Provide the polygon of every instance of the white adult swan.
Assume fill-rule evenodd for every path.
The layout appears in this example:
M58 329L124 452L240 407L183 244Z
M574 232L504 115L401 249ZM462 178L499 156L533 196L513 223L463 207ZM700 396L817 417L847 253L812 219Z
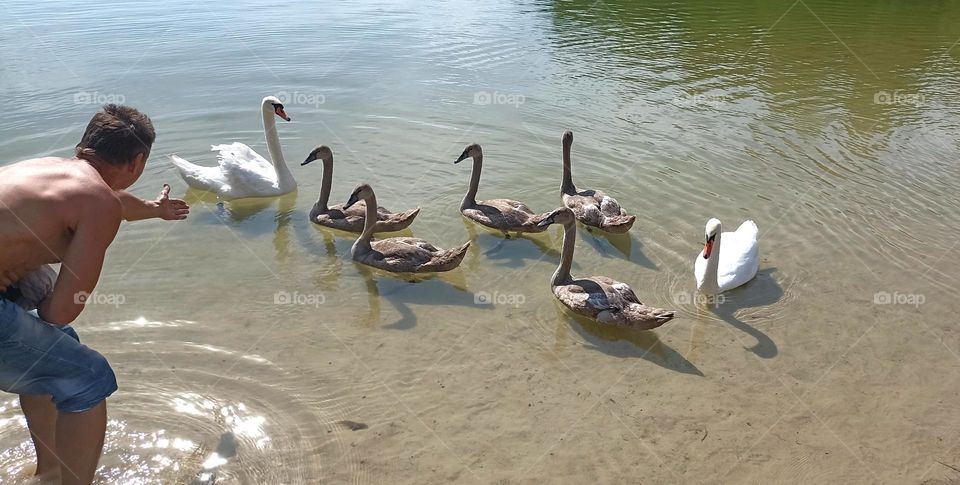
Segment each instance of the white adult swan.
M699 292L708 295L715 295L743 285L754 278L759 268L758 228L752 220L744 221L735 232L722 233L721 222L713 217L707 223L705 229L705 244L695 263L695 274Z
M235 142L231 144L213 145L211 149L218 152L218 166L212 167L197 166L176 155L170 158L189 187L214 193L224 199L237 199L251 197L266 197L277 196L294 191L297 185L284 160L276 126L275 115L286 121L290 121L280 100L272 95L262 99L261 107L265 137L272 162L267 160L243 143Z

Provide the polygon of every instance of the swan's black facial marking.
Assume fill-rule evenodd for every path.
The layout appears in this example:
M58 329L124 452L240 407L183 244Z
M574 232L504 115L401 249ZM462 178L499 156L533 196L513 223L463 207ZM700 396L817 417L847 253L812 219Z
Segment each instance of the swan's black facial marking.
M283 104L279 103L272 103L276 115L282 119L286 121L291 121L291 119L285 112Z
M301 166L304 166L316 160L317 159L316 154L316 152L311 152L307 157L301 164Z
M473 157L477 157L481 156L481 150L479 144L474 143L467 146L460 156L454 163L458 163L468 158Z
M566 211L562 210L555 210L548 215L544 220L540 221L537 225L539 227L544 227L553 224L559 223L557 219L560 216L566 214Z
M709 259L710 256L713 250L713 246L715 242L716 234L711 235L707 236L704 247L703 254L703 259Z
M325 145L320 145L315 148L310 152L305 160L300 164L303 166L315 161L320 160L326 162L332 162L333 155L331 149Z
M456 164L464 160L469 157L469 153L470 149L469 148L465 150L462 153L454 162Z
M343 210L349 209L352 206L358 202L359 202L359 188L352 193L351 194L346 204L344 205Z

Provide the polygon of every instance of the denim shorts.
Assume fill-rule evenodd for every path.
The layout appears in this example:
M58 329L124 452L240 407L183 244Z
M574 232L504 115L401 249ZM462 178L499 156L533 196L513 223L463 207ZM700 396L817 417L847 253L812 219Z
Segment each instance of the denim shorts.
M80 343L77 333L69 326L55 326L42 321L34 312L28 312L0 295L0 390L18 394L51 395L58 412L79 412L91 409L118 389L114 373L106 359L99 353Z

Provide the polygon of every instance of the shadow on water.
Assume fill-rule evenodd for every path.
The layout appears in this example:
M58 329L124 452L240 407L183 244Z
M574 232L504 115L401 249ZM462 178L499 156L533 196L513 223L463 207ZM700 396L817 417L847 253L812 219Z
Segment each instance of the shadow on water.
M222 434L213 454L207 460L206 465L202 471L196 473L190 485L213 485L218 482L218 469L220 465L225 464L228 460L237 457L238 442L234 433L229 431Z
M776 344L767 334L734 316L739 311L747 308L768 306L777 302L784 294L783 289L772 275L778 268L773 267L761 269L753 280L741 287L722 294L723 298L722 303L711 305L710 310L716 316L737 329L751 336L757 340L757 344L746 349L763 358L772 358L778 355L778 348Z
M259 198L249 198L230 201L222 201L215 195L208 192L189 189L184 196L184 200L193 207L202 207L203 210L193 210L190 219L195 223L212 225L219 224L225 225L233 231L249 236L257 236L280 230L288 226L293 218L294 209L296 205L297 193L293 192L279 197ZM276 204L277 208L272 217L267 218L265 212Z
M284 262L288 260L290 255L290 225L295 221L294 227L301 225L307 221L301 221L296 217L299 213L295 211L296 199L296 193L281 196L278 201L278 207L274 219L274 246L276 254L276 258L278 262Z
M317 288L323 290L336 290L343 275L344 263L350 263L350 250L354 239L345 237L338 237L340 232L322 227L308 221L309 215L302 212L302 221L292 226L295 236L300 248L307 253L317 258L307 264L315 268L313 279ZM345 232L341 234L350 235Z
M469 269L476 269L479 264L489 264L480 262L481 254L496 266L508 268L519 268L525 266L526 262L535 262L545 259L544 257L559 258L560 254L557 249L536 234L511 235L509 239L505 238L498 232L482 227L478 228L475 223L462 218L471 245L468 251Z
M372 326L381 322L381 300L387 300L400 314L400 319L383 327L398 330L410 330L418 324L418 318L409 305L436 305L461 306L484 309L493 309L492 305L478 305L474 293L466 289L462 275L455 275L460 270L439 274L393 274L380 271L357 263L358 268L367 288L369 313L363 321L364 326ZM386 274L386 277L378 278L378 274Z
M598 254L606 258L621 257L614 252L617 252L628 260L647 268L657 270L657 265L643 254L641 247L642 245L639 240L634 240L632 233L620 234L614 234L586 227L580 224L580 237L594 248Z
M294 226L297 240L303 249L310 254L323 259L325 264L338 265L340 261L339 253L348 255L353 243L353 239L342 236L347 234L325 228L306 221L306 224L298 224Z
M599 323L593 320L572 313L559 302L553 301L557 309L566 318L570 325L587 343L586 348L598 351L618 358L641 358L664 368L678 372L703 377L704 375L697 367L678 352L661 341L656 331L640 331Z
M323 226L316 224L309 220L309 215L305 210L302 214L303 222L296 225L295 230L298 240L303 248L309 253L319 257L327 258L328 262L332 264L339 262L341 258L350 259L350 251L359 234ZM375 234L374 239L390 237L414 237L412 231L408 228L401 231ZM318 243L316 239L318 233L322 238L322 244Z

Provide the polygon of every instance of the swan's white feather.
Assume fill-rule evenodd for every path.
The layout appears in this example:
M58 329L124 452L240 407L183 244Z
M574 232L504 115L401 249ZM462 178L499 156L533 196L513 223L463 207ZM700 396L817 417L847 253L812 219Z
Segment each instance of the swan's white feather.
M221 168L219 166L207 167L196 165L176 155L172 155L171 160L188 186L200 190L218 193L229 190L229 187L224 186L225 182Z
M226 199L272 196L282 194L276 170L273 164L243 143L236 142L229 144L213 145L210 150L218 152L218 165L210 167L196 165L176 155L171 156L171 160L188 186L200 190L213 192Z
M281 195L278 178L275 166L244 143L235 142L231 144L212 145L211 149L218 152L218 162L227 184L231 189L231 194L234 198L260 196Z
M723 232L720 239L720 245L717 249L719 260L717 275L719 291L724 292L740 286L753 279L758 272L760 260L759 256L758 229L753 220L747 220L741 224L735 232ZM702 250L695 261L695 274L698 287L702 286L706 273L708 260L703 257Z

